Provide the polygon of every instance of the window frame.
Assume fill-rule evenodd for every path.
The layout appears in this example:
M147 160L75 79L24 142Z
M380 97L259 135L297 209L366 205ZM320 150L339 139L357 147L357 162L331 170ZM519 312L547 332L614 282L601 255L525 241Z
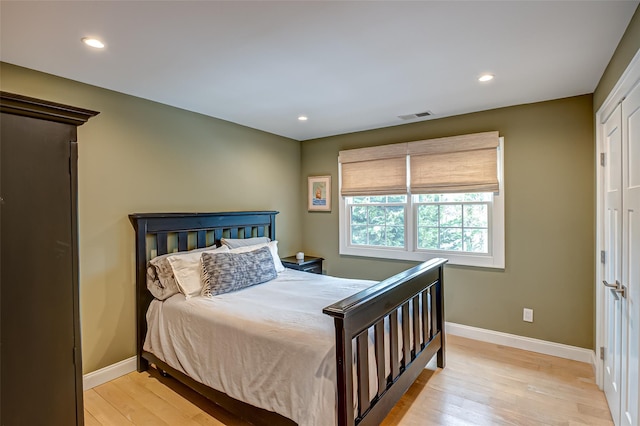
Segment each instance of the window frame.
M493 194L489 209L489 254L452 251L417 249L417 207L420 203L414 203L411 194L407 192L407 200L405 210L405 247L355 246L350 244L350 206L342 195L338 195L339 217L339 254L342 255L412 261L426 261L433 258L447 258L450 264L477 267L505 269L505 206L504 199L505 195L504 174L504 138L499 136L499 145L497 149L498 161L498 172L499 192ZM339 185L338 194L340 194L342 172L340 163L338 163Z

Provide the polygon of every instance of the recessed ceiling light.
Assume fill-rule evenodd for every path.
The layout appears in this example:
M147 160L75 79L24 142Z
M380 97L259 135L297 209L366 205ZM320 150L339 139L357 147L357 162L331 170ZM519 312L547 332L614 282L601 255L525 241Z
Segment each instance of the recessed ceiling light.
M94 48L101 49L105 47L104 43L99 40L95 38L87 37L85 37L81 39L83 43Z
M301 121L307 121L308 119L308 117L304 115L300 115L299 117L298 115L298 120Z
M478 81L482 82L486 82L490 81L494 79L494 75L490 74L482 74L478 79Z

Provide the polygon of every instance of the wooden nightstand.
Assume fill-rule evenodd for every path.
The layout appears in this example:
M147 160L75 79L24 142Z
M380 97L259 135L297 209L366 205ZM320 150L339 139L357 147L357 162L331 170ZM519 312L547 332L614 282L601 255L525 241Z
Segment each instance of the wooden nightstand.
M283 266L293 269L317 274L322 274L322 266L323 258L317 257L305 256L303 260L297 260L295 256L289 256L281 259Z

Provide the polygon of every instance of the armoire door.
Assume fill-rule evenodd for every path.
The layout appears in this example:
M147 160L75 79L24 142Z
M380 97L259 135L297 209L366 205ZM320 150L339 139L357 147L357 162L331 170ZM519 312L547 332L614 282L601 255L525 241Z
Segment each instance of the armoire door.
M2 422L6 425L77 425L77 407L73 290L73 271L72 192L70 170L71 141L75 139L75 126L13 115L2 114L1 138L2 228L1 332L2 346Z
M80 342L76 197L77 191L77 160L76 129L97 112L0 91L0 386L0 425L15 426L28 425L66 426L83 424L82 381Z

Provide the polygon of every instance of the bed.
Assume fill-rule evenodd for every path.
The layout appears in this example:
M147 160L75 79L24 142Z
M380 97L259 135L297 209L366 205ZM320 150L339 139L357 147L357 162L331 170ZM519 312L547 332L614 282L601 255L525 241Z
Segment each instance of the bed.
M157 300L147 288L147 267L152 258L170 253L220 246L223 239L239 240L265 237L276 242L275 210L245 212L199 213L142 213L129 216L135 231L136 251L136 330L138 371L145 371L152 365L187 385L234 414L254 424L271 425L378 425L414 381L429 361L436 356L438 368L445 368L443 268L447 260L435 258L379 282L350 280L312 274L288 269L267 283L220 296L187 298L181 293L161 301ZM198 343L191 351L160 346L163 341L183 341L188 347ZM285 333L276 331L281 326L297 336L287 339L295 344L272 340ZM217 312L218 319L198 330L195 325L212 315L206 311ZM307 321L302 320L298 307L308 303ZM225 360L222 349L235 355L235 359ZM248 317L234 318L235 312L247 311ZM247 307L251 300L261 301L260 307ZM297 364L306 365L308 371L293 370ZM248 378L240 377L238 368L250 373ZM257 360L269 368L249 365ZM283 325L277 324L273 318L284 319ZM302 298L298 293L302 288L307 296ZM218 346L213 341L225 341Z

